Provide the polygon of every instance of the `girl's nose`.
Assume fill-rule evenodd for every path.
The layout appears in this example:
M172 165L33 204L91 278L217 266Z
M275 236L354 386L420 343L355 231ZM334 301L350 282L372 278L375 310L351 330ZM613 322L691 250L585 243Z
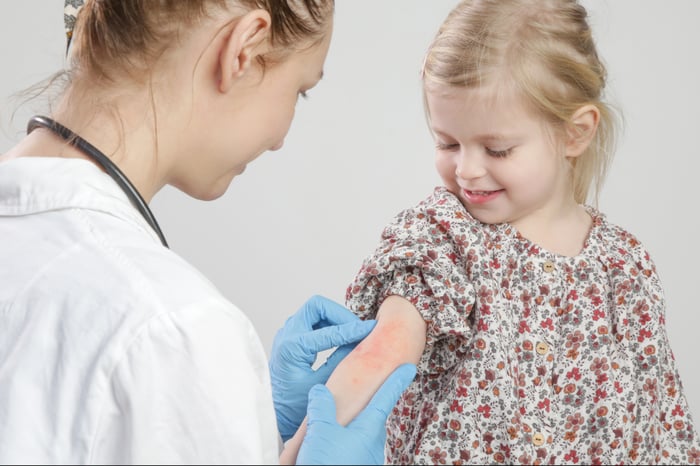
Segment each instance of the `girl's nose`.
M458 156L455 173L457 177L465 180L476 179L485 176L487 172L481 156L475 153L469 153L463 149Z

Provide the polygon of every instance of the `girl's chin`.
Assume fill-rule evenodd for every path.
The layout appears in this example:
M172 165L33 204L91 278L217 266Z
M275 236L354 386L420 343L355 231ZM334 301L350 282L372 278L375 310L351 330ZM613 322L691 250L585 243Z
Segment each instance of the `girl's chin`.
M482 206L476 205L471 205L463 201L463 204L471 216L475 219L484 224L499 224L508 222L507 216L502 212L497 211L493 209L488 209Z

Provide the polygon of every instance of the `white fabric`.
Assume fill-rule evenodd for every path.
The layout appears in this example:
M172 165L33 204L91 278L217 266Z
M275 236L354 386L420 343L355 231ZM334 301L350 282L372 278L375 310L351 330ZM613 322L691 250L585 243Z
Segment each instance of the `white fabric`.
M259 339L246 316L219 293L209 281L176 254L160 245L158 238L114 182L90 162L74 159L34 157L0 162L0 464L91 463L277 463L279 449L266 358Z

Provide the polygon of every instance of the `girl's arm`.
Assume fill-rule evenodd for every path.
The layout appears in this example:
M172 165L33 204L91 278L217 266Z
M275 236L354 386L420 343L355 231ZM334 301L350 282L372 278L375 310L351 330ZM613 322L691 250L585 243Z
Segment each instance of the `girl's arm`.
M372 333L349 354L337 367L326 384L334 396L337 408L337 419L340 424L347 425L367 404L376 391L390 374L400 365L406 363L418 363L424 349L426 340L426 324L416 308L407 300L399 296L390 296L384 300L377 314L378 323ZM280 458L280 464L294 464L306 431L306 421L304 421L293 438L287 442Z

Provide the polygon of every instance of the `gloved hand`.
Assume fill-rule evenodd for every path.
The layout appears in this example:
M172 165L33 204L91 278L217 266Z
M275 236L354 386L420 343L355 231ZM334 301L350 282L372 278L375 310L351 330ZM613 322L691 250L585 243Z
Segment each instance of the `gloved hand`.
M404 364L395 370L382 385L364 410L345 428L336 422L336 408L334 398L328 389L322 385L313 386L309 394L307 431L297 457L297 464L311 465L318 464L374 464L379 465L384 463L384 448L386 437L386 420L401 395L415 377L416 366L412 364Z
M339 362L374 328L376 321L362 321L349 310L337 303L321 296L313 296L293 315L287 321L274 338L269 365L271 378L272 392L278 428L283 440L286 441L293 436L306 415L309 390L316 384L324 384ZM311 369L318 352L334 348L339 347L318 370Z

